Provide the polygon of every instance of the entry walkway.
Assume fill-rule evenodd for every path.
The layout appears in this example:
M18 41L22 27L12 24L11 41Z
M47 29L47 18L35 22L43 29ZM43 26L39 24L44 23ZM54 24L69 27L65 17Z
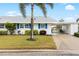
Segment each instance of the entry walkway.
M53 38L57 46L57 49L60 50L79 50L79 38L77 37L66 34L57 34L59 35L54 35Z

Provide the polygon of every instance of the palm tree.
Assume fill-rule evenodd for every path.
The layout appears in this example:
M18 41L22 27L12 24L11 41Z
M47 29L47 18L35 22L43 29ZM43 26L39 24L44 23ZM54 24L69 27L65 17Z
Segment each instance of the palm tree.
M31 5L31 34L30 39L33 40L34 38L33 34L34 24L34 17L33 19L34 15L34 7L35 5L39 7L42 11L45 17L47 17L46 6L47 5L51 8L53 8L53 4L51 3L21 3L19 4L20 10L24 18L26 17L26 6Z

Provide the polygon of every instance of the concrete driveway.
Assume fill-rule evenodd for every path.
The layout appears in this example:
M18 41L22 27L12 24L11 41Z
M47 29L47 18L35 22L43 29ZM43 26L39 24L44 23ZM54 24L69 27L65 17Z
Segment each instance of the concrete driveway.
M55 42L57 46L57 49L60 50L79 50L79 38L77 37L66 34L57 34L59 35L54 35L53 37Z

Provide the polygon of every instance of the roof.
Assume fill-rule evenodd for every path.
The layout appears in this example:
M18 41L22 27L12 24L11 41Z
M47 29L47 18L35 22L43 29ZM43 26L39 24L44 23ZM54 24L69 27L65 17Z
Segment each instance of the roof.
M31 19L31 17L28 17L24 18L21 16L0 16L0 23L4 23L8 22L13 23L30 23ZM52 23L57 21L53 19L49 17L50 18L46 17L48 18L42 17L35 17L34 19L34 23Z
M59 24L57 25L62 24L60 25L66 24L64 25L69 24L79 24L78 22L57 22L52 24Z

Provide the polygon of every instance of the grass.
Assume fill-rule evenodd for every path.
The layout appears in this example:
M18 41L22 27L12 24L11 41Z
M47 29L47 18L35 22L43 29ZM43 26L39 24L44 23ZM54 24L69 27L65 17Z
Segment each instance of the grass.
M43 36L39 35L35 36L36 40L37 41L32 41L26 40L30 37L29 36L25 36L24 34L24 36L20 35L0 35L0 49L14 49L12 48L16 49L20 48L18 49L26 49L24 48L29 49L56 49L56 46L51 36Z

